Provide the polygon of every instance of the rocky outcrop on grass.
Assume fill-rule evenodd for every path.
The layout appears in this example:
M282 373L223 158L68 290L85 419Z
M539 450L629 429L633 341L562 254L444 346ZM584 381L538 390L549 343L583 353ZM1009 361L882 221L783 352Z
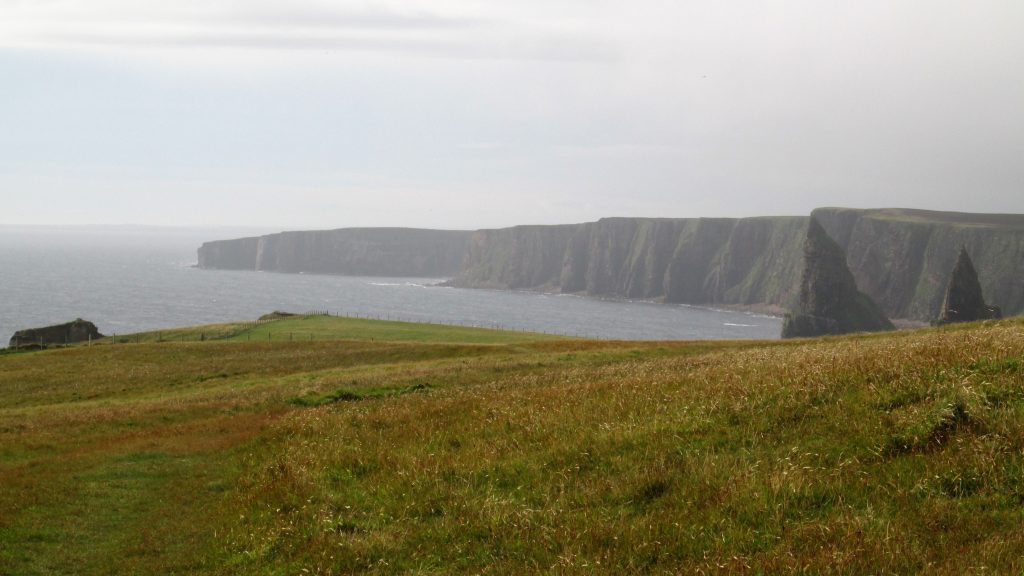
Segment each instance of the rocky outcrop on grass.
M944 324L992 319L997 319L1001 317L1001 310L996 306L990 306L986 304L976 270L966 248L961 248L957 262L951 274L944 296L940 314L936 322L939 326Z
M79 318L71 322L40 328L21 330L15 333L10 340L9 347L15 347L33 345L40 346L70 344L100 339L104 337L93 323Z
M782 338L811 337L859 332L894 330L894 326L870 298L858 290L855 280L846 263L846 255L838 244L829 236L818 222L812 218L808 225L804 249L804 269L801 276L799 298L794 310L786 318L783 328Z

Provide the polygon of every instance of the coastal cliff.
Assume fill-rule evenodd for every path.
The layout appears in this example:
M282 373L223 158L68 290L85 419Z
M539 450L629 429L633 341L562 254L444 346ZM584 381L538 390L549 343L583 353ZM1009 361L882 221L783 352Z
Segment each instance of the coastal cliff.
M794 309L799 288L808 216L740 218L610 218L583 224L520 226L471 232L384 228L282 233L263 237L205 243L199 250L199 268L209 268L360 275L446 277L454 287L539 290L605 297L647 299L686 304L751 306L778 312ZM961 247L966 247L973 257L986 298L1009 315L1024 314L1024 215L984 215L913 210L821 208L811 214L846 253L848 266L859 287L888 317L930 321L937 316L948 280Z
M873 299L889 317L927 321L935 318L940 308L948 281L963 246L970 253L982 288L989 302L1000 307L1008 315L1024 314L1024 215L998 214L974 214L901 209L868 209L820 208L811 213L846 252L848 264L861 290Z
M554 225L550 226L519 226L508 228L476 231L471 236L461 269L452 284L463 287L498 289L512 289L555 290L559 289L565 253L579 225Z
M324 231L285 232L266 236L204 243L198 250L198 264L199 268L267 271L293 273L313 273L378 276L449 277L459 272L471 233L464 231L431 230L398 228L353 228Z
M609 297L655 299L671 303L760 306L778 310L792 309L796 301L808 217L762 217L737 219L719 218L675 219L615 218L570 226L532 226L475 232L461 273L451 282L455 286L545 290ZM934 319L941 305L944 291L961 246L966 246L974 257L981 284L988 299L1009 315L1024 314L1024 215L986 215L898 209L871 210L822 208L812 214L847 255L848 265L860 289L890 317L927 321Z
M239 270L257 270L257 255L261 241L261 237L249 237L245 238L205 242L198 250L198 267L208 269Z
M807 219L803 217L767 217L742 219L679 219L607 218L597 222L566 226L533 226L475 232L461 273L451 283L457 286L520 289L540 289L597 296L657 299L676 303L786 306L794 297L800 269L801 247Z

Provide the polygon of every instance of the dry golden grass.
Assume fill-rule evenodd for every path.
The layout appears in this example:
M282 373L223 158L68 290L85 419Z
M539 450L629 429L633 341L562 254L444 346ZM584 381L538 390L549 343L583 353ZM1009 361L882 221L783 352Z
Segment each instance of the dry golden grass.
M979 326L778 344L614 343L575 341L480 346L473 344L141 344L0 357L0 567L0 572L39 573L58 571L138 573L565 573L1019 573L1024 567L1024 419L1024 322L1006 321ZM78 387L52 390L68 379Z

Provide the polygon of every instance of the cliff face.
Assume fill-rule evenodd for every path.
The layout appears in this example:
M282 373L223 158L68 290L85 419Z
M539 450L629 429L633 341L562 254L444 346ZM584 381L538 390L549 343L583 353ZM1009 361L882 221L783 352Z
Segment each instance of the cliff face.
M848 264L861 289L875 301L889 317L927 320L935 318L940 308L949 276L962 246L972 255L982 289L991 302L1010 315L1024 314L1024 215L996 215L955 213L897 209L861 210L834 208L814 210L813 215L846 252Z
M563 257L577 227L573 225L558 226L520 226L509 228L475 231L469 240L464 262L472 265L464 265L455 284L466 287L500 289L556 289L562 270Z
M255 237L209 242L204 243L198 250L198 267L210 269L243 270L257 270L257 253L261 238Z
M559 288L565 292L578 292L599 296L649 298L660 296L663 290L663 278L678 221L655 219L610 218L578 226L570 243L570 249L563 254Z
M591 223L553 226L528 226L467 232L403 229L349 229L314 232L294 232L204 244L199 251L199 267L212 268L361 275L451 277L455 286L504 289L534 289L600 296L651 299L690 304L759 305L792 310L799 288L808 217L766 217L737 219L717 218L678 219L610 218ZM889 317L929 321L938 315L949 274L962 245L972 254L981 286L989 300L1010 315L1024 314L1024 215L983 215L892 209L868 210L821 208L812 214L846 254L847 264L858 285Z
M792 313L787 315L782 332L782 338L810 337L858 332L894 330L893 326L871 299L858 290L855 280L847 265L846 257L841 247L830 237L813 217L808 224L804 250L804 267L801 276L799 297Z
M793 300L800 267L800 248L807 219L802 217L771 217L743 219L674 219L608 218L597 222L567 226L537 226L479 231L475 234L461 274L452 283L458 286L472 287L542 289L599 296L657 299L678 303L768 304L783 305Z
M790 309L795 306L802 264L804 238L808 221L807 217L767 217L738 219L667 219L613 218L571 226L535 226L476 232L461 274L452 283L466 287L540 289L601 296L660 299L671 303L761 305ZM930 321L938 314L949 273L962 244L974 255L980 283L991 302L1010 314L1024 314L1024 215L985 215L893 209L869 210L822 208L812 214L846 254L848 266L860 289L890 317Z
M471 232L391 228L355 228L326 231L287 232L255 238L209 242L202 245L198 252L198 264L200 268L272 271L276 272L423 277L447 277L458 273L470 238Z
M804 217L763 217L737 220L727 243L719 253L719 265L713 266L711 273L715 279L715 284L710 287L714 303L739 304L767 304L789 308L795 300L802 259L802 248L808 219Z

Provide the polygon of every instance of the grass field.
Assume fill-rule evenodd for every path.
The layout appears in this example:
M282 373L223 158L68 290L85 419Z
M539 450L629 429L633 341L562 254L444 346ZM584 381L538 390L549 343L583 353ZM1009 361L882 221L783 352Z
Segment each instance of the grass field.
M177 342L214 340L279 342L284 341L336 341L341 340L403 342L448 342L482 344L505 344L563 338L550 335L530 332L516 332L452 325L373 320L369 319L320 315L300 315L263 322L246 322L199 326L120 336L108 339L108 343Z
M0 355L0 574L67 574L632 573L1021 573L1024 563L1024 321L1014 320L922 331L792 342L605 342L463 328L327 318L294 318L257 325L233 324L138 336L138 344L106 344ZM173 334L201 335L205 341L174 341Z

